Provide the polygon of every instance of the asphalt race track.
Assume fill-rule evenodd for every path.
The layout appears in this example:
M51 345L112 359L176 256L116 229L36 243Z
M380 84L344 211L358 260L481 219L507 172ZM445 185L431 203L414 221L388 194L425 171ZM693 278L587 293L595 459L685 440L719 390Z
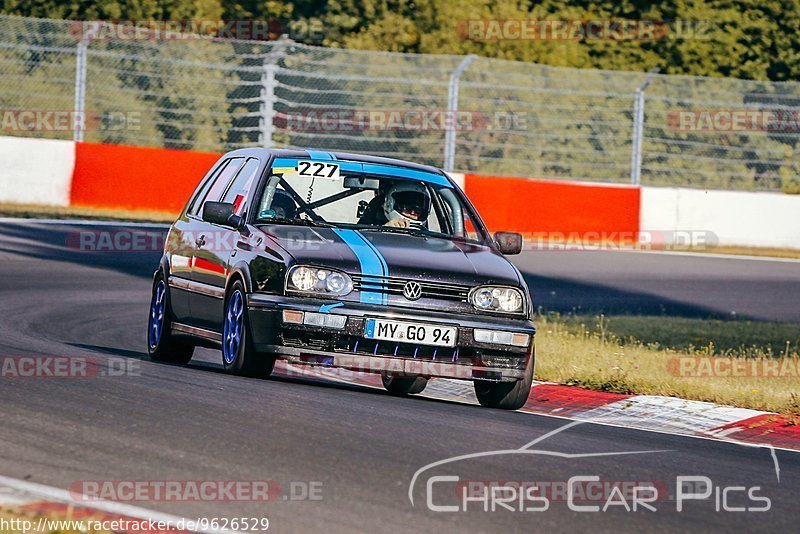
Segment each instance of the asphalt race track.
M275 480L283 492L274 502L136 502L138 506L194 518L268 517L272 531L386 532L513 531L642 531L726 529L762 531L797 528L800 486L800 455L785 451L589 424L566 427L568 420L484 409L466 404L423 398L393 398L381 391L317 379L281 378L266 381L224 375L216 351L199 350L188 367L152 363L146 359L144 338L151 279L159 252L85 252L67 245L80 225L6 221L0 222L0 356L85 356L95 363L99 376L88 378L0 378L0 474L63 488L82 480ZM538 304L549 309L620 312L669 313L691 316L727 316L733 310L741 317L800 321L800 262L779 262L608 252L530 252L518 258ZM528 481L562 483L575 476L597 476L602 481L629 482L661 488L653 511L615 506L600 512L573 512L563 496L551 495L547 511L519 511L519 503L484 512L482 503L470 503L469 512L433 512L426 504L459 505L455 483L430 476L453 476L465 481ZM678 476L708 477L715 490L707 499L687 501L678 513L676 482ZM424 469L429 464L456 456L501 450L516 452L478 456ZM319 499L284 499L295 487L299 496L311 481ZM722 507L763 508L768 497L769 511L725 511ZM112 377L107 370L121 366L128 372ZM606 498L577 503L604 506ZM543 507L540 502L525 502L523 507ZM529 443L561 429L536 444Z

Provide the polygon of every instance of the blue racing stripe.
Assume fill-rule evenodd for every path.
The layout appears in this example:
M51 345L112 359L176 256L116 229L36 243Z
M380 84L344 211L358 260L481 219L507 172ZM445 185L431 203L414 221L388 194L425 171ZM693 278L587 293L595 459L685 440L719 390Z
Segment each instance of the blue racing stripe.
M355 254L359 262L362 276L362 286L360 292L360 303L387 305L388 301L384 291L374 291L375 286L383 287L383 282L375 277L387 277L388 271L385 261L375 247L370 243L356 230L335 228L332 231L343 240Z
M320 160L333 160L335 159L332 154L323 151L311 150L307 149L306 151L311 159Z
M389 269L384 257L376 247L360 232L356 232L356 233L378 258L383 268L383 276L388 279L389 273ZM380 282L380 285L383 291L381 293L383 297L382 305L388 305L388 294L385 292L388 288L385 279Z
M386 175L394 177L412 179L447 187L452 187L446 177L429 172L403 167L385 165L381 164L363 163L363 172L367 174Z

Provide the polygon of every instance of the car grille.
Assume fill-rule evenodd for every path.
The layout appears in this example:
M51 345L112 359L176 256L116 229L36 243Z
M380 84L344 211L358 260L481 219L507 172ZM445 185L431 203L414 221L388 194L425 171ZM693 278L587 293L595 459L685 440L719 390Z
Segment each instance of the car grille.
M453 362L472 365L474 361L475 351L470 348L458 348L438 347L408 343L402 343L391 341L381 341L368 339L358 336L341 336L334 345L334 351L366 355L383 356L447 362Z
M446 347L438 347L391 341L368 339L362 336L344 332L332 335L326 332L311 331L300 328L287 328L280 333L280 341L284 346L313 351L321 351L348 354L413 359L417 360L465 365L513 368L522 369L525 364L525 354L505 349L481 348L470 346Z
M359 290L365 290L392 295L402 295L404 286L409 282L415 282L419 283L422 289L421 298L440 299L467 302L468 294L471 288L463 285L424 281L403 278L393 277L350 275L353 281L354 289Z

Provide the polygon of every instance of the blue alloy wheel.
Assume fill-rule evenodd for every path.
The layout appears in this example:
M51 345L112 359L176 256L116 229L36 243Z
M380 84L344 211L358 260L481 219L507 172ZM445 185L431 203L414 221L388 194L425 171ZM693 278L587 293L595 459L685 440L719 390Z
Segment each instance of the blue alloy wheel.
M231 295L229 299L224 323L223 336L223 356L226 364L232 364L237 357L242 339L243 327L243 304L244 300L241 292L237 288Z
M154 290L151 305L148 329L148 338L149 346L154 349L158 344L161 338L164 324L166 287L164 281L160 280L157 284Z

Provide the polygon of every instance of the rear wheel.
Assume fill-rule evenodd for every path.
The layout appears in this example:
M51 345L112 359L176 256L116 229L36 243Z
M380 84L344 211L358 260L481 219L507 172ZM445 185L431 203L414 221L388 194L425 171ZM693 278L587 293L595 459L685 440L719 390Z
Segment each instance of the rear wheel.
M382 381L385 388L391 395L404 396L410 394L417 394L422 392L427 385L428 379L421 377L394 376L388 373L382 373Z
M515 382L495 382L480 380L475 380L474 385L475 393L480 405L485 407L511 410L515 410L524 406L530 393L533 379L534 364L535 358L535 348L531 353L525 372L524 378Z
M269 377L273 370L275 362L274 356L257 353L253 347L252 339L249 329L248 313L245 293L242 283L237 280L232 285L226 295L225 304L225 315L223 323L222 346L223 366L229 373L248 376Z
M148 353L151 360L185 364L191 360L195 348L190 342L176 338L171 332L172 318L168 289L164 273L159 273L154 282L153 286L148 324Z

